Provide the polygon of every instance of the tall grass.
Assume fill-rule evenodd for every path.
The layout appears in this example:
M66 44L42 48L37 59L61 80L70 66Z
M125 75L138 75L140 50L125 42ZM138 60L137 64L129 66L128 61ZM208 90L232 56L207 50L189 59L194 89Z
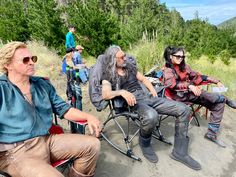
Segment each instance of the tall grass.
M54 86L59 89L59 93L64 93L66 88L65 81L66 79L64 75L60 75L62 57L58 56L55 51L50 50L41 43L32 41L28 43L29 48L31 52L35 55L37 55L39 59L36 65L36 75L49 77L53 82ZM231 64L228 66L223 63L220 59L217 59L212 65L207 58L203 56L197 60L188 60L187 58L187 63L195 70L203 74L211 76L221 80L222 83L227 87L228 87L228 91L226 95L231 97L236 98L236 60L231 58ZM126 52L136 57L138 65L139 70L144 73L151 69L154 65L158 65L160 67L157 69L161 69L164 64L163 56L164 46L163 44L157 42L151 41L142 40L128 51ZM96 60L94 57L87 57L86 60L89 67L94 64Z
M136 58L139 70L143 73L146 73L151 68L155 65L157 65L160 67L162 67L164 62L163 61L162 52L163 54L164 47L161 43L153 42L155 41L147 42L146 40L142 40L130 50L126 53L129 53L134 56Z
M220 80L225 86L226 87L228 87L228 91L224 94L230 97L236 98L236 60L231 58L230 63L232 63L228 66L223 63L220 59L217 59L213 64L209 62L209 61L206 57L202 56L199 60L189 60L188 62L194 70L199 71L203 74L211 76Z

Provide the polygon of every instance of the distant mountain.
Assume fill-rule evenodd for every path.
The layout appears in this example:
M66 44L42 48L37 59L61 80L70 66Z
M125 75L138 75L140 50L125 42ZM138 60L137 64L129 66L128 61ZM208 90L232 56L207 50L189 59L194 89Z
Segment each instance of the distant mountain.
M231 27L235 29L236 31L236 17L234 17L221 23L216 27L220 28L226 28Z

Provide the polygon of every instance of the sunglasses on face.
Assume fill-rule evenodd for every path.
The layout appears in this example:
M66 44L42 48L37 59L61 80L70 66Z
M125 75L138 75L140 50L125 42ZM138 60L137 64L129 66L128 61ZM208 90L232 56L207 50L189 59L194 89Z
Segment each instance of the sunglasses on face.
M183 55L178 55L172 54L172 56L176 57L178 60L182 59L180 60L185 59L185 56Z
M32 56L30 57L24 57L23 56L22 61L24 64L28 64L30 60L34 63L36 63L38 59L37 56Z

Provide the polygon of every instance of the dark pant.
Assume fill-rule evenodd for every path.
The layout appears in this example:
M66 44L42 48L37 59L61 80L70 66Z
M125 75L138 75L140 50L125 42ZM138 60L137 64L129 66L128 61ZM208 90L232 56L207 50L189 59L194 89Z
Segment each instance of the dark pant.
M177 98L178 101L189 102L201 105L205 107L211 111L209 120L208 129L208 133L215 135L218 133L220 126L220 122L222 121L225 104L225 98L223 95L215 93L212 93L202 90L202 92L200 96L195 96L192 92L186 93L188 94L183 97Z
M191 111L191 109L186 105L184 103L178 102L164 98L157 97L153 97L147 94L145 94L141 91L138 90L133 93L136 97L137 103L133 108L135 111L141 115L141 135L145 137L151 136L152 132L154 129L159 120L159 116L158 114L170 115L175 117L175 135L184 137L187 136L188 125L189 123L189 118Z

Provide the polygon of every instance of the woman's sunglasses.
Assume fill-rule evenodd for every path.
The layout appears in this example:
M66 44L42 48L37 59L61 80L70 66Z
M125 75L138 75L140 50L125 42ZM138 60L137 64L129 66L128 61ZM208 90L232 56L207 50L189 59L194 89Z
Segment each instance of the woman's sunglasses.
M173 54L171 55L179 59L185 59L185 58L184 54L183 56L181 55L177 55Z
M22 61L24 64L28 64L31 59L33 63L36 63L38 59L38 57L36 56L32 56L30 57L24 57L22 60Z

